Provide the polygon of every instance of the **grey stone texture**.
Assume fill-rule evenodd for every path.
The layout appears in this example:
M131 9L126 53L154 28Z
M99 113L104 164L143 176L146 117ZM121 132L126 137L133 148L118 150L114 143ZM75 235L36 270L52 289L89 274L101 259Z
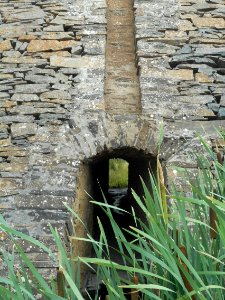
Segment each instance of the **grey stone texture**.
M200 149L197 133L202 134L208 140L217 136L215 129L225 128L225 1L216 0L212 2L201 0L135 0L136 55L140 85L141 101L141 113L134 114L125 113L121 115L105 113L104 92L105 60L107 25L105 0L28 0L24 1L2 0L0 6L0 208L7 222L14 227L44 242L57 252L52 241L48 222L57 228L66 241L65 233L66 223L70 223L70 216L63 203L77 207L76 196L80 168L84 162L89 161L105 151L134 148L157 157L157 146L160 136L160 127L164 125L164 137L161 149L160 157L164 164L169 181L173 180L182 188L181 180L174 171L174 166L186 166L196 171L196 162L191 159L190 154L195 150ZM38 250L24 243L25 250L46 276L55 272L55 267L46 255L41 256Z

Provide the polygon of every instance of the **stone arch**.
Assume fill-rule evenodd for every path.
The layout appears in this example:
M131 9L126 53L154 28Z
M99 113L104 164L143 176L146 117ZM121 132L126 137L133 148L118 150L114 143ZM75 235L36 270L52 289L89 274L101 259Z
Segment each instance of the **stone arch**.
M90 232L95 225L93 221L93 205L90 205L90 195L95 195L96 179L98 178L92 174L103 164L103 169L107 169L105 161L111 157L119 157L130 161L130 174L133 173L132 169L137 171L138 165L135 161L135 157L145 165L144 169L147 170L148 164L148 160L155 159L157 155L157 148L159 136L159 126L158 122L154 121L148 116L132 115L112 115L102 112L95 114L87 114L85 119L80 115L74 115L70 121L70 125L67 129L67 133L63 134L71 137L71 144L68 144L67 138L67 146L70 150L70 155L74 154L79 161L79 170L75 173L76 179L75 195L72 207L78 214L80 218L85 224ZM88 243L81 241L71 238L74 255L85 256L91 256L91 247ZM75 235L79 237L87 237L87 231L78 219L74 220ZM129 184L139 193L134 183L135 181L132 175ZM65 151L65 146L59 146L58 151ZM141 173L142 177L147 177L147 171ZM85 277L86 270L84 269L81 276Z
M76 236L83 237L87 236L87 229L92 235L96 229L97 224L96 221L97 215L99 216L101 210L99 210L96 205L96 209L90 202L92 196L97 201L103 201L101 189L107 198L109 185L108 181L109 169L109 158L120 158L125 160L129 163L128 180L128 186L127 201L129 201L128 205L125 205L124 209L127 210L132 206L138 216L144 220L145 217L133 198L131 194L131 189L133 190L142 197L143 193L140 177L144 180L148 188L151 188L149 176L149 170L151 170L154 174L156 170L156 156L141 149L138 149L134 147L119 147L121 148L106 149L94 156L84 160L81 164L78 178L76 194L73 208L79 215L86 227L86 229L79 220L75 220L75 232ZM91 256L91 248L87 246L87 243L83 242L74 242L74 251L76 255L83 256ZM121 220L121 226L134 225L132 224L126 224ZM104 223L105 219L102 220Z

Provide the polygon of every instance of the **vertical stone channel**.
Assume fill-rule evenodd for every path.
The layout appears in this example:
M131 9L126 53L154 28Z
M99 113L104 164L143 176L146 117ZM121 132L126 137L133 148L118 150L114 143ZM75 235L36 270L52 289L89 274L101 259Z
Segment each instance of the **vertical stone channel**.
M137 114L141 112L140 91L139 79L137 74L136 59L136 48L135 33L133 0L107 0L107 34L106 57L106 67L105 90L105 110L110 113L117 114Z

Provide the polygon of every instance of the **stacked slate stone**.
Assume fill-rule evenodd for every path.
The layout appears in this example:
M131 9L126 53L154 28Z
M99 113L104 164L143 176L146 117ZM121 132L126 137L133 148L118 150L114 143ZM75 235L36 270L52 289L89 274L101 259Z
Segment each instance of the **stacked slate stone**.
M48 224L51 223L63 235L68 214L63 202L70 204L74 200L75 182L75 175L80 159L79 152L74 145L73 135L69 136L70 127L75 125L73 119L78 111L82 119L84 110L94 109L97 104L103 100L104 60L106 26L105 13L105 2L101 0L89 1L73 0L71 5L69 1L47 0L2 0L0 4L0 207L7 222L15 228L43 241L55 250ZM35 264L42 268L46 274L55 270L47 255L21 241ZM80 148L81 139L75 143Z
M136 29L137 45L137 53L141 91L141 97L143 113L164 123L164 139L161 150L161 159L166 162L166 170L169 182L175 183L178 189L189 192L189 186L182 177L178 175L174 167L179 166L189 168L194 177L197 172L197 163L190 155L196 150L198 154L202 151L196 134L204 136L208 142L212 138L216 138L216 130L225 129L225 67L224 61L225 57L225 6L224 1L220 0L209 1L205 0L154 0L150 1L135 0Z
M201 0L191 1L193 0L163 0L161 1L153 0L150 5L145 1L135 1L136 5L137 39L137 46L140 69L140 76L143 108L146 113L150 113L168 119L218 119L225 118L225 62L225 49L224 45L225 39L225 8L224 1L220 0L207 1Z

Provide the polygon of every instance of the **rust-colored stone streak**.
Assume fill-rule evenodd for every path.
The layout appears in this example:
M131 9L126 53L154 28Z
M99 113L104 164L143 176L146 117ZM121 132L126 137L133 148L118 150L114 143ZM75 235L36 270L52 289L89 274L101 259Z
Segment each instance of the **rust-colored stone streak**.
M141 109L140 100L140 90L136 64L136 51L135 40L134 19L133 0L107 0L107 35L106 58L106 68L105 91L105 108L107 112L115 114L133 114L140 113Z

